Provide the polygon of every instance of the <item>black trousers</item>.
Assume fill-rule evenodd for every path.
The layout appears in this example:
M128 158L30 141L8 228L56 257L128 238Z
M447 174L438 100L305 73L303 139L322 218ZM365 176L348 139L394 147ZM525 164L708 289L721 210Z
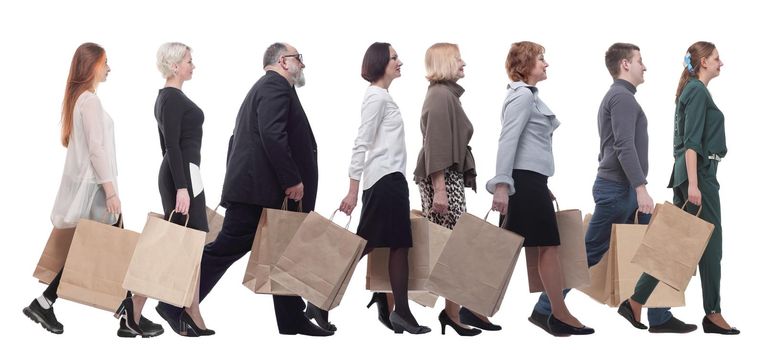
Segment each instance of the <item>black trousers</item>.
M263 210L262 206L240 203L228 203L224 221L221 231L215 241L207 245L204 250L201 262L200 279L200 301L205 298L231 265L251 250L256 230ZM274 309L278 326L280 332L290 332L300 329L304 322L309 322L302 313L306 305L299 296L279 296L273 295ZM181 309L165 303L160 303L160 307L167 311L171 311L180 316Z

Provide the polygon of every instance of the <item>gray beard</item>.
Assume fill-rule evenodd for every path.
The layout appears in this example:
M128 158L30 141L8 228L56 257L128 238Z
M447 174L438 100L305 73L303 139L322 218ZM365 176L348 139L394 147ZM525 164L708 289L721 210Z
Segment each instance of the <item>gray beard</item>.
M294 85L299 88L304 86L306 81L303 71L301 70L299 74L294 78Z

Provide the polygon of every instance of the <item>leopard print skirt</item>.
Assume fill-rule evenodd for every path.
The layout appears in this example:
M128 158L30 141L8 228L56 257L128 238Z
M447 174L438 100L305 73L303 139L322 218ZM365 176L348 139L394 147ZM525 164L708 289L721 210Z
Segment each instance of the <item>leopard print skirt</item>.
M466 212L466 203L464 177L462 173L448 169L446 169L444 174L448 201L448 211L444 214L435 213L432 209L432 205L434 193L431 177L428 177L418 183L421 198L422 210L425 217L432 222L450 229L454 227L461 214Z

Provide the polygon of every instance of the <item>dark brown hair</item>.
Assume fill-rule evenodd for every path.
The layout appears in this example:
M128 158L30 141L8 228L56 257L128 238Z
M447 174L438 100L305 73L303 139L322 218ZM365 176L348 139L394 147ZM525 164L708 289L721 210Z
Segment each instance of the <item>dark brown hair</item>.
M369 46L363 58L361 70L361 75L363 79L371 83L373 83L385 76L387 66L390 60L390 49L391 45L389 43L375 42Z
M633 44L627 43L615 43L609 47L605 54L605 64L611 76L615 79L617 78L620 72L620 62L624 59L631 60L634 55L634 51L640 51L639 47Z

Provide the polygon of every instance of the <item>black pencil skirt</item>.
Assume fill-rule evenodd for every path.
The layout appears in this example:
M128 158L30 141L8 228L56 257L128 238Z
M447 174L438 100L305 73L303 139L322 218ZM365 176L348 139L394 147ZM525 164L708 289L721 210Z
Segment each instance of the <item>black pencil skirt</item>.
M532 171L514 169L513 174L515 193L509 199L508 217L504 226L509 230L525 237L524 246L528 247L547 246L560 246L560 240L555 211L547 184L548 177Z
M361 216L357 231L358 235L367 240L367 249L382 247L394 248L407 247L412 247L412 240L408 184L403 174L398 171L384 176L368 189L363 191Z

